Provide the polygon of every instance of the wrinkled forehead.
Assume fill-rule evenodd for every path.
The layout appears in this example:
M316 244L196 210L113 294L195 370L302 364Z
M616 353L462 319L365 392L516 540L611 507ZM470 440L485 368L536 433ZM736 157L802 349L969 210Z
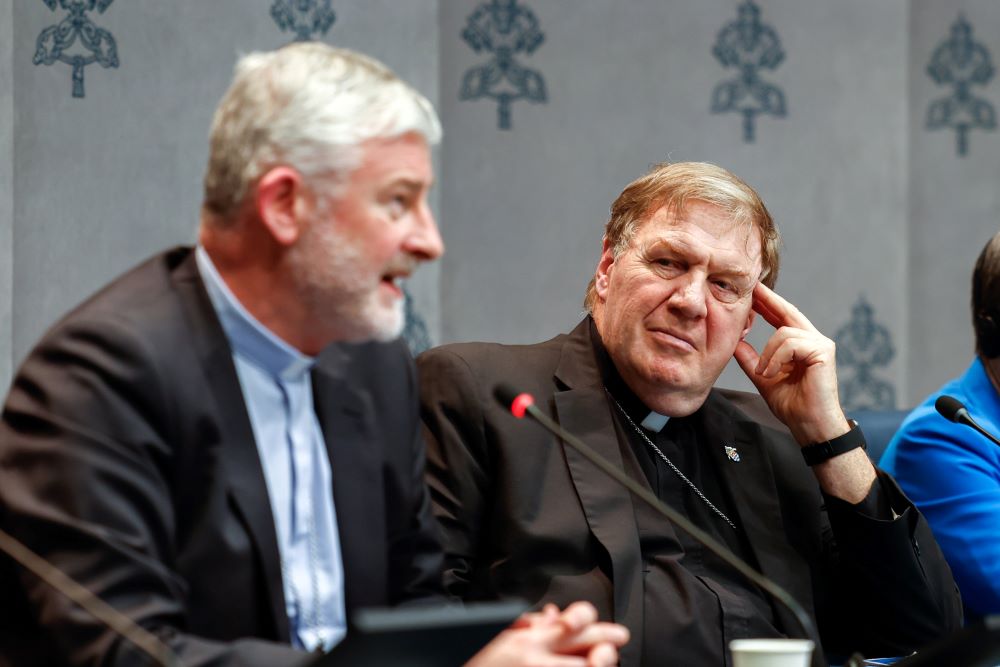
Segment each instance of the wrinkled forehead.
M701 201L689 201L681 205L667 204L655 207L638 226L632 242L633 248L642 249L660 245L683 246L692 245L711 250L729 260L745 262L759 271L761 266L762 246L760 231L749 219L744 220L719 206Z

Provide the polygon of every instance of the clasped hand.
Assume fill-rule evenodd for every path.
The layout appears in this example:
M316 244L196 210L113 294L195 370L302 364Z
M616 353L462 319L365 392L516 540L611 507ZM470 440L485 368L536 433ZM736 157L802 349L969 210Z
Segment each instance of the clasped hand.
M614 623L598 622L598 614L593 605L587 602L575 602L561 612L554 604L547 604L540 612L526 613L492 641L469 662L465 667L610 667L618 663L617 648L628 642L629 634L625 627Z

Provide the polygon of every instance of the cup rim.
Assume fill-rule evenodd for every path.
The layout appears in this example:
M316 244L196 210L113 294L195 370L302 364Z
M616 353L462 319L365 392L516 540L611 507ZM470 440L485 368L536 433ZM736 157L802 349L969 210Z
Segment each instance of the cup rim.
M730 640L729 646L731 651L741 651L791 653L811 651L815 648L815 642L808 639L782 638L747 638Z

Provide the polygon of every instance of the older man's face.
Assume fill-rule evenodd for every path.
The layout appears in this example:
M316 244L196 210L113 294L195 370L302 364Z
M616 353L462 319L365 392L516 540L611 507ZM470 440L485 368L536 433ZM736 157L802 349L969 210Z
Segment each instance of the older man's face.
M291 271L301 296L340 340L392 339L400 334L404 324L403 294L400 282L409 276L419 263L435 259L443 253L443 244L427 201L427 193L433 182L433 173L428 146L422 136L412 133L389 139L372 139L361 144L361 163L337 189L338 194L314 209L302 236L290 254Z
M595 322L608 351L623 379L649 408L673 416L682 416L697 411L753 321L752 290L761 273L760 242L758 230L734 225L721 209L695 200L681 212L662 208L654 212L636 233L629 248L616 258L606 245L596 273L597 304L594 309Z

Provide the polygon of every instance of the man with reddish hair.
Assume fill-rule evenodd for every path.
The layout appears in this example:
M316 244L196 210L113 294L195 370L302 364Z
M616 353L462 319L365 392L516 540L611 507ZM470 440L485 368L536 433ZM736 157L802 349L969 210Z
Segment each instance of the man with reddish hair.
M581 456L533 424L515 421L492 397L492 388L502 382L533 394L539 408L738 555L791 592L816 620L819 630L814 665L823 663L823 652L903 655L961 625L961 609L952 578L924 521L890 478L876 470L863 450L864 436L845 416L838 400L834 345L800 311L772 291L778 272L779 235L761 198L738 177L712 164L661 164L626 188L612 207L600 259L586 295L587 317L570 333L536 345L458 344L431 350L418 358L432 502L445 539L447 591L467 601L514 595L537 601L590 600L604 617L628 626L634 639L621 651L622 665L728 665L727 644L734 638L784 636L801 631L787 610L605 476ZM758 396L713 387L733 356L758 390ZM744 340L758 314L777 330L760 353Z

